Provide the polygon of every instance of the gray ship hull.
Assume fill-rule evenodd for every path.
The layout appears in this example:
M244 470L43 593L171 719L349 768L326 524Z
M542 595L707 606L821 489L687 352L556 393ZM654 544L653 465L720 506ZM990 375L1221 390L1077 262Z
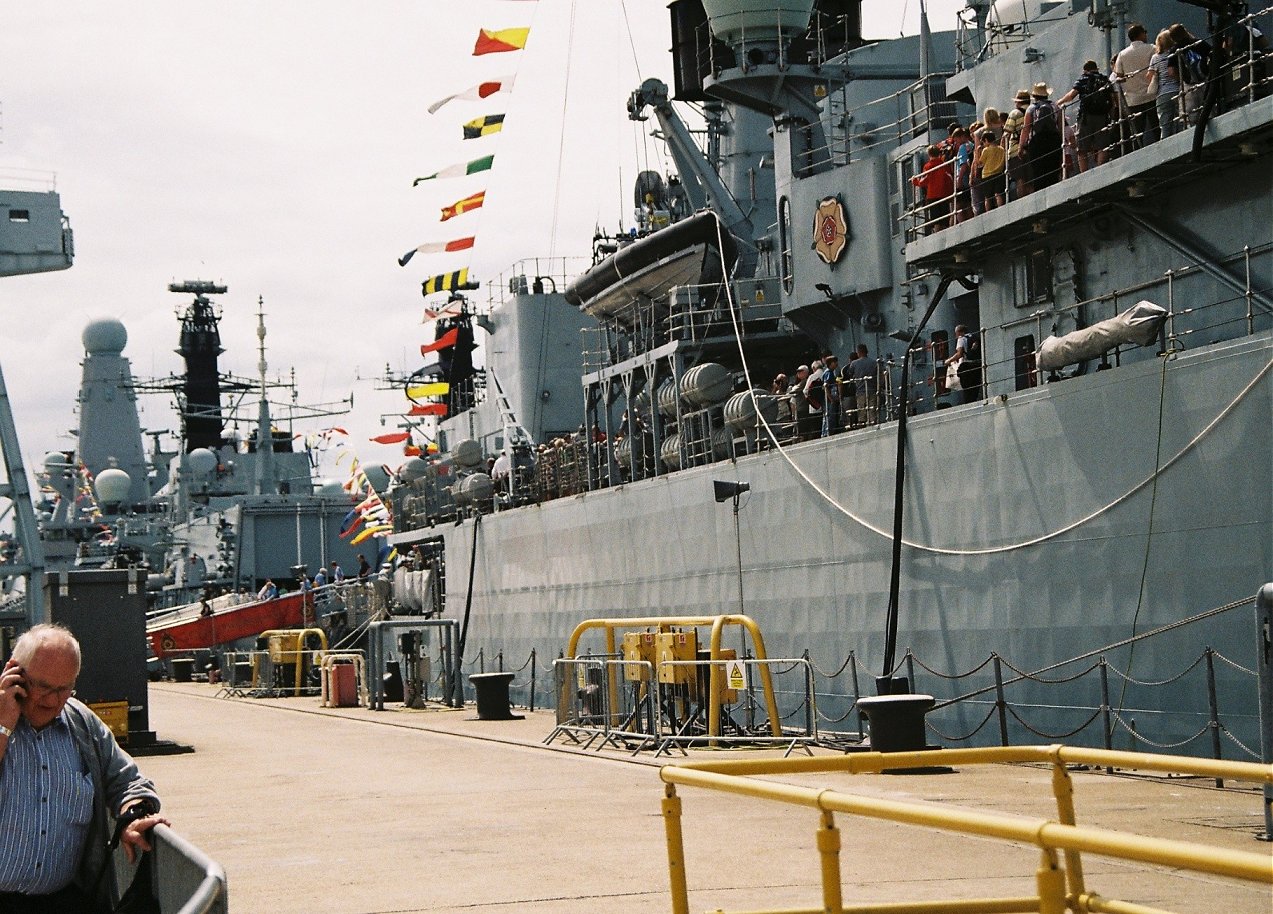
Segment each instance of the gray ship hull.
M1273 473L1271 440L1273 339L1265 334L917 417L910 421L899 643L926 666L946 674L971 671L995 652L1021 671L1037 671L1253 595L1273 568ZM503 654L506 667L516 668L533 648L542 662L559 655L576 623L595 617L729 613L739 610L736 550L730 504L713 505L711 480L731 477L751 484L740 513L744 611L759 621L771 657L810 655L820 669L834 673L854 651L867 694L882 657L889 581L896 423L739 459L487 516L480 521L467 656ZM1205 644L1248 669L1255 663L1257 633L1247 605L1105 653L1110 662L1137 681L1169 679L1196 660ZM1194 677L1146 700L1139 721L1161 740L1183 739L1207 719L1206 686ZM1015 693L1025 704L1074 705L1078 710L1043 709L1032 721L1051 735L1083 721L1102 701L1090 676L1061 700L1026 682ZM1229 731L1247 743L1255 738L1256 688L1250 676L1219 663L1219 700ZM450 615L459 615L466 595L474 526L472 522L418 533L445 537ZM976 676L950 683L919 670L918 689L950 697L992 683L989 665ZM969 702L935 716L943 730L967 732L985 715L985 702ZM825 709L838 709L855 688L846 675L818 683ZM1110 701L1134 716L1134 691ZM1048 674L1056 679L1089 666L1087 659ZM1099 741L1099 731L1075 739Z

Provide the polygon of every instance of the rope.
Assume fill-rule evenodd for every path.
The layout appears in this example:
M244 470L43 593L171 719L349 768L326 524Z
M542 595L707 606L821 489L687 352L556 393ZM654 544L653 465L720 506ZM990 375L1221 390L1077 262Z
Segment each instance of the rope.
M968 677L984 669L987 665L991 663L996 655L993 653L978 665L964 673L946 674L940 672L932 668L927 665L915 655L907 653L914 661L914 663L927 672L939 678L949 680L955 680Z
M901 544L918 551L951 556L980 556L1002 554L1041 544L1077 529L1125 502L1153 483L1186 455L1232 412L1273 368L1271 358L1225 408L1175 455L1159 466L1147 477L1117 498L1076 521L1034 538L1006 545L976 549L956 549L921 543L903 538ZM802 480L820 496L826 504L865 529L887 539L892 539L892 532L876 526L854 513L814 481L792 458L761 410L743 344L732 284L727 279L723 283L741 363L755 414L773 447ZM717 218L718 254L721 259L723 275L729 276L723 250L723 227ZM1164 384L1166 367L1164 359Z
M1028 731L1033 734L1049 740L1062 740L1073 736L1088 727L1101 713L1101 709L1096 709L1091 716L1079 726L1071 731L1060 733L1050 733L1037 729L1025 721L1013 708L1010 704L1005 703L1004 706L1013 719Z
M1138 591L1138 597L1132 620L1131 629L1133 636L1143 607L1151 554L1151 545L1153 541L1153 527L1158 487L1157 479L1162 450L1166 383L1168 358L1163 354L1160 385L1156 440L1154 484L1151 488L1149 512L1146 526L1145 545ZM1117 706L1120 711L1124 706L1129 679L1125 677L1121 687ZM1129 677L1135 656L1135 644L1133 643L1128 655L1128 665ZM1172 288L1170 271L1168 277L1168 292L1170 297Z
M833 724L840 723L849 718L856 708L856 700L851 704L849 709L841 716L834 718L830 717L822 712L820 708L816 711L819 719L828 723Z
M1202 728L1191 736L1181 741L1173 743L1161 743L1148 739L1126 723L1117 711L1110 711L1116 724L1121 726L1138 741L1160 749L1175 749L1194 741L1207 732L1210 728L1210 722L1204 724Z
M1052 664L1035 671L1032 675L1037 675L1123 647L1134 641L1147 639L1185 625L1194 623L1231 610L1235 608L1255 602L1256 596L1252 595L1183 619L1178 620L1128 638ZM951 699L935 706L939 708L978 696L994 690L995 686L988 686ZM1011 680L1003 684L1007 685L1018 680Z
M960 742L968 740L979 732L984 727L994 714L997 706L991 705L986 715L982 720L973 730L966 734L961 736L955 736L949 735L940 730L933 722L931 715L925 718L926 725L939 736L949 742Z
M1229 740L1235 744L1248 756L1257 760L1261 759L1260 753L1254 751L1248 747L1235 736L1226 728L1221 726L1221 731Z
M1002 664L1024 679L1050 685L1063 684L1079 679L1096 669L1100 665L1100 661L1095 662L1085 669L1071 676L1054 679L1045 678L1019 669L1004 658L999 657Z
M810 656L808 661L812 669L817 673L825 678L832 679L836 678L846 670L849 664L854 659L854 655L851 651L849 655L836 672L831 674L826 673Z
M1257 671L1246 667L1228 658L1224 655L1217 651L1213 650L1212 655L1227 665L1248 675L1253 676L1258 676Z
M1203 653L1181 672L1167 679L1155 681L1147 680L1138 680L1124 673L1107 661L1107 667L1116 675L1128 683L1140 686L1156 687L1171 684L1179 680L1189 673L1199 665L1205 657Z

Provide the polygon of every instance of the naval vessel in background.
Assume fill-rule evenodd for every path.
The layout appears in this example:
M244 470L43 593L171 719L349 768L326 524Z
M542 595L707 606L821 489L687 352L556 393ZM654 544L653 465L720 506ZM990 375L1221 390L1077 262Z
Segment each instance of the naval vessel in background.
M636 187L637 229L595 239L592 265L528 260L495 283L489 304L452 297L436 334L458 333L430 376L451 381L438 458L409 458L393 490L396 547L441 584L444 615L465 621L469 657L555 657L582 619L746 612L761 624L771 658L809 656L827 676L818 680L819 708L839 710L859 689L840 670L848 657L882 675L911 671L920 690L981 697L941 707L928 718L940 731L993 741L991 657L1013 665L1019 727L1099 745L1102 703L1108 737L1205 752L1192 738L1208 731L1208 691L1195 677L1149 689L1203 661L1213 669L1227 753L1255 745L1257 632L1249 606L1273 566L1273 302L1272 298L1273 104L1260 29L1269 12L1234 2L971 1L952 30L877 41L861 36L859 3L836 0L679 0L670 4L675 87L649 79L631 94L629 117L654 120L678 173L642 173ZM1198 109L1179 133L1143 145L1114 123L1109 161L938 232L914 186L928 147L990 107L1011 112L1015 93L1043 82L1063 93L1091 58L1106 66L1137 19L1155 31L1178 22L1211 43L1210 69ZM770 381L830 352L845 362L864 344L879 388L860 397L845 431L825 437L789 418L789 398ZM957 324L980 342L981 366L959 395L947 388L941 362L953 352ZM1098 658L1121 674L1112 699L1085 672ZM692 131L680 113L692 105L705 127ZM485 345L485 366L473 368L474 340ZM1059 697L1045 680L1075 679Z

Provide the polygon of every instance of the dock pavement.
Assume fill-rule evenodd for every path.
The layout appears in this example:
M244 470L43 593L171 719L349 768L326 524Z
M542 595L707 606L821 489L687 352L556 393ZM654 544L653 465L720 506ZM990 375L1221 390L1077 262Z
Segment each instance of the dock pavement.
M150 687L150 723L160 738L193 746L191 754L143 757L138 762L157 785L174 828L226 868L231 912L238 914L425 914L486 912L667 914L671 908L658 766L669 760L543 746L554 719L542 710L513 721L480 721L467 709L322 709L317 698L252 699L218 698L216 685L160 683ZM811 810L682 788L687 877L692 911L820 910L820 874L814 839L819 817ZM1034 847L840 815L844 904L1031 895L1040 854ZM1249 787L1216 789L1211 780L1074 772L1078 823L1268 854L1272 846L1254 839L1264 829L1260 792ZM1049 770L1041 766L993 765L940 774L788 776L782 781L1045 818L1054 816ZM1270 887L1083 855L1088 891L1188 914L1269 914L1273 907Z

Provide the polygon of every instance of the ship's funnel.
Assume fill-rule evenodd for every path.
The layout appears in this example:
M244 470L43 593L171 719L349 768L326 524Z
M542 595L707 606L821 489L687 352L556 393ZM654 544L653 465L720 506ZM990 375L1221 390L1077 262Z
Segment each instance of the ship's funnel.
M732 46L779 41L808 31L815 0L703 0L703 4L713 36Z

